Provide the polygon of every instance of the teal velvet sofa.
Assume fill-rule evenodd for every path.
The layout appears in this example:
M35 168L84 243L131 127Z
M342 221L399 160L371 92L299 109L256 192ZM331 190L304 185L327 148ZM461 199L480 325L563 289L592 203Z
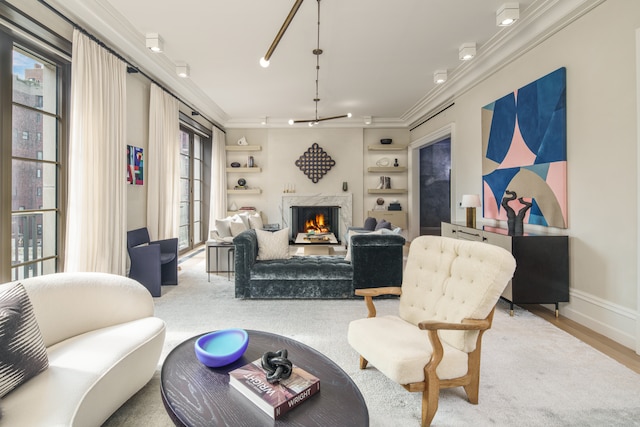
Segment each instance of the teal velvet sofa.
M260 298L264 299L287 298L312 299L332 299L353 298L355 289L388 286L400 286L402 282L404 236L398 235L359 234L351 237L351 261L346 261L344 256L334 255L304 256L294 256L288 259L257 261L258 243L255 230L246 230L233 239L235 247L235 298Z

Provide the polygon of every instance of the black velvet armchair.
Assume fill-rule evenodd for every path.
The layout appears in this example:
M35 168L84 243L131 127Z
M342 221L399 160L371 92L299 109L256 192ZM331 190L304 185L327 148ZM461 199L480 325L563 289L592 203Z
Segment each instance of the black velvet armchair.
M161 285L178 285L177 273L178 249L178 238L173 238L155 241L150 241L149 234L147 228L142 228L133 230L127 232L127 246L128 252L131 262L129 277L143 284L155 298L161 296Z

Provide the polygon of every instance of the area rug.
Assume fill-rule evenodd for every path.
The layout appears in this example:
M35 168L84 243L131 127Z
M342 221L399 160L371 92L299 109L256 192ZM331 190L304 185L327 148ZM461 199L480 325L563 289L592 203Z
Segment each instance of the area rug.
M509 304L499 302L492 329L484 334L479 405L472 405L467 401L462 387L441 391L439 407L433 426L640 426L640 375L542 319L517 306L513 317L509 316ZM167 337L158 369L150 382L108 419L104 426L173 426L161 402L159 379L162 361L173 348L186 339L208 331L231 327L268 331L287 336L311 346L333 360L350 375L361 391L368 407L371 426L420 426L421 397L420 393L410 393L385 377L373 367L362 370L358 369L358 356L349 346L346 339L348 322L366 316L366 309L362 300L239 300L234 298L233 283L224 275L211 275L211 282L206 279L204 256L199 254L183 264L178 286L163 287L163 296L155 299L156 315L167 322ZM397 300L382 300L377 302L378 314L391 314L397 312Z

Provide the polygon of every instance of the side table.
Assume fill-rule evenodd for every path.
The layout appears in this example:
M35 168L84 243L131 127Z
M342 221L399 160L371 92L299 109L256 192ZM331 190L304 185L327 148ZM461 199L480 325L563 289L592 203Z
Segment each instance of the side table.
M229 243L213 241L208 241L206 244L206 255L207 261L206 261L208 277L208 281L210 281L210 275L212 272L217 273L222 271L219 268L219 255L218 253L219 249L227 249L227 268L228 280L232 279L231 278L231 272L235 270L233 270L233 265L235 253L235 247L233 243ZM211 249L215 249L215 270L211 270L210 259L210 253Z

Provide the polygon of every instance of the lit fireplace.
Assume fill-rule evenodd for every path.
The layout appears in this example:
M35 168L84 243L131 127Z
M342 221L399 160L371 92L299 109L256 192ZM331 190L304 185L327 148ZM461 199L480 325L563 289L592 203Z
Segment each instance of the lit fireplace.
M329 225L326 223L324 213L317 213L314 218L309 219L305 221L304 228L305 231L308 232L314 231L315 232L331 232Z
M294 238L299 233L307 233L312 231L317 232L333 232L338 240L340 241L339 231L340 229L339 223L340 219L340 206L291 206L291 211L292 237Z

